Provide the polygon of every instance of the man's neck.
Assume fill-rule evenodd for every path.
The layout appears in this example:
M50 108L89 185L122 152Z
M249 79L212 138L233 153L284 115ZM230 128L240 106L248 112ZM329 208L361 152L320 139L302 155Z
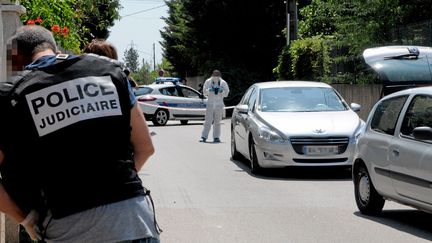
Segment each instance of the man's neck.
M34 61L44 56L50 56L55 55L57 54L50 49L48 49L43 51L42 51L35 54L34 54L32 58L33 60Z

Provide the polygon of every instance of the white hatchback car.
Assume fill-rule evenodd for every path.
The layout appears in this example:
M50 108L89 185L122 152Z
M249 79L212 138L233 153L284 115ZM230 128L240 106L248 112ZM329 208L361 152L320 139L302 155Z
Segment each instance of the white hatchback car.
M190 120L205 120L205 110L207 102L207 98L202 94L196 90L188 86L182 85L178 83L165 82L161 84L151 84L146 86L148 93L137 97L137 99L144 114L147 120L151 120L155 126L162 126L166 124L168 120L180 120L181 124L185 125Z
M352 169L356 204L362 213L372 215L381 212L386 199L395 201L426 211L432 212L432 106L432 87L423 87L400 91L387 96L378 101L371 111L367 121L364 133L359 139Z

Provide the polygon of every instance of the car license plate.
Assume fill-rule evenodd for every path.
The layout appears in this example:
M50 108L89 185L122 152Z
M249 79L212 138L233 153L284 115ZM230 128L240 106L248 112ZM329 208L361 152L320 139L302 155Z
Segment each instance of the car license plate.
M307 155L323 155L334 154L338 154L339 151L338 146L304 146L304 154Z

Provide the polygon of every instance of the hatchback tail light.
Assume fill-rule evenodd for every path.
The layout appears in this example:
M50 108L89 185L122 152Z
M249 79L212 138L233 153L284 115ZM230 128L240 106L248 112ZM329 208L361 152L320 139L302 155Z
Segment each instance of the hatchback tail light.
M140 97L139 96L138 101L143 102L153 101L157 99L158 98L149 95L145 95Z

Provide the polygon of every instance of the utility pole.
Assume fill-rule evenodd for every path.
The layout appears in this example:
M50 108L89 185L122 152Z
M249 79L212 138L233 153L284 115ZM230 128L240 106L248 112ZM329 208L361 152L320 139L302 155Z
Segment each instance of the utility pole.
M154 63L153 67L154 65L154 70L156 70L156 66L155 55L155 43L153 43L153 65Z
M289 46L290 42L290 15L288 11L288 0L285 0L284 2L286 6L286 13L285 11L286 15L286 30L287 28L286 35L286 41L287 41L286 45Z
M287 24L286 22L287 28L287 37L286 35L287 41L287 45L289 46L291 40L297 40L298 24L297 4L296 0L285 0L284 2L286 6L286 14Z

